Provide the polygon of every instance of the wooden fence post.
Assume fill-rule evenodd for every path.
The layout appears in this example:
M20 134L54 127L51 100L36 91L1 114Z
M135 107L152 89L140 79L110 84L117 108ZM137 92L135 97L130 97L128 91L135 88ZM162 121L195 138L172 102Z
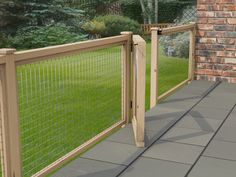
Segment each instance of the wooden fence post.
M196 32L196 28L195 28L191 30L190 33L190 37L189 52L189 67L188 74L188 78L191 82L194 78L194 74L195 64L195 46ZM192 23L190 24L194 24L196 23Z
M0 49L0 55L5 55L6 59L6 63L0 66L0 81L1 111L2 122L3 132L3 139L4 169L4 177L22 177L22 171L20 147L20 130L18 103L17 91L16 68L14 59L14 55L15 49Z
M159 28L152 28L151 31L151 79L150 102L150 108L154 108L152 107L156 106L158 99L158 59L159 61L158 57L159 43L158 34Z
M144 39L137 35L134 35L133 40L134 41L133 48L133 93L133 118L132 120L135 138L136 143L137 147L144 147L145 145L145 102L146 74L146 43Z
M122 93L123 105L122 103L123 114L122 116L124 120L125 120L127 124L130 123L131 119L131 53L132 37L133 33L128 31L124 32L121 32L121 35L126 35L128 36L128 40L126 44L122 46L122 59L123 77L123 88Z

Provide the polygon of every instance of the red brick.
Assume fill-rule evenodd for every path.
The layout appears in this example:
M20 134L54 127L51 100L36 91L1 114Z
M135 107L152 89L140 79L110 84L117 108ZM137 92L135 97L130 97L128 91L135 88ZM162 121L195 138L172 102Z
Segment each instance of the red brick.
M222 71L218 70L206 69L197 69L196 72L196 74L213 75L216 76L221 76L222 75Z
M233 57L231 58L236 57L236 52L232 51L218 51L217 53L216 51L216 56L221 57Z
M227 20L228 24L236 25L236 18L228 18Z
M234 30L234 26L232 25L215 25L214 27L215 31L233 31Z
M212 12L198 11L197 16L200 17L215 17L215 13L213 12Z
M217 42L217 39L215 38L200 38L199 41L200 43L204 43L213 44Z
M205 37L210 37L223 38L227 35L225 32L219 31L218 32L212 31L206 31L205 33Z
M234 78L230 78L229 82L232 83L236 83L236 77Z
M200 24L204 24L208 23L208 19L206 18L198 18L197 23Z
M213 30L214 28L215 27L211 24L199 24L197 25L198 29L203 30Z
M218 11L216 12L215 13L215 17L221 18L222 17L233 17L234 16L232 12L224 11Z
M198 5L197 8L197 10L205 11L208 10L206 5Z
M226 45L225 48L225 50L230 51L236 51L236 46L234 45Z
M236 71L223 71L222 76L227 77L236 77Z
M217 43L222 44L231 45L235 44L235 39L231 38L218 38L217 41Z
M214 24L218 25L222 24L226 24L227 22L226 18L209 18L208 21L209 24Z
M198 0L198 2L197 0L198 4L210 4L215 3L215 0Z
M228 4L232 3L235 3L236 1L234 0L215 0L216 3L222 3L220 4L230 3Z
M223 10L223 6L221 4L219 5L213 4L215 5L210 5L206 6L207 10L210 11L222 11Z
M205 35L205 31L198 30L196 34L198 37L204 37Z
M225 5L223 8L224 11L236 11L236 5Z
M224 59L220 57L219 58L215 57L209 57L197 56L196 59L197 63L224 63Z

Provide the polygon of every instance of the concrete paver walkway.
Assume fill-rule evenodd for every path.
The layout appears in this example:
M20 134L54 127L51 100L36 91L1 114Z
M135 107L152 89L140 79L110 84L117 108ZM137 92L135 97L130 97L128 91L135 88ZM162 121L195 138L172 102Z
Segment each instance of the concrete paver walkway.
M187 176L192 177L236 177L236 126L236 84L231 84L218 82L194 81L186 86L146 113L146 148L136 148L131 124L121 129L93 148L55 173L52 177L113 177L117 176L128 177L183 177Z

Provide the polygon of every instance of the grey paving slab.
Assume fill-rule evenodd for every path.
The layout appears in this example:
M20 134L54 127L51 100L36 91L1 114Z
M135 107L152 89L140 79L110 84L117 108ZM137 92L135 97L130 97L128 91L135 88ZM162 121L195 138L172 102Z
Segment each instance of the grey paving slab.
M221 141L219 141L213 140L209 145L206 150L203 154L205 156L207 156L219 158L231 160L235 160L236 162L236 143Z
M197 99L201 99L202 97L201 95L197 95L188 93L185 93L181 90L178 91L172 95L166 98L165 100L171 102L169 101L173 102L188 101L195 101Z
M125 127L116 132L105 140L110 141L121 143L133 145L135 145L135 143L133 129L132 125L129 125ZM160 131L158 131L158 127L155 131L151 131L147 130L145 132L145 145L147 146L152 143L160 136L161 136L163 131L165 127L162 128L159 126Z
M232 94L236 94L235 89L236 91L236 84L229 83L223 82L213 91L216 92L230 94L231 93Z
M231 113L230 115L224 123L224 125L222 126L227 127L231 127L236 128L236 112Z
M232 114L236 115L236 107L232 110ZM235 104L236 104L236 103L235 102Z
M189 116L184 116L174 127L194 129L206 131L215 132L220 126L223 120L217 120L213 119L201 118Z
M201 157L199 161L196 164L188 176L189 177L235 177L236 171L236 163L235 161L231 161L219 159L212 158L206 157Z
M218 91L214 92L214 91L210 93L207 97L207 98L211 98L216 100L216 99L222 102L226 102L224 103L229 104L236 103L236 92L235 94L229 93L223 91L217 92Z
M210 108L214 108L218 109L216 108L231 110L235 103L235 101L231 99L231 100L223 96L219 97L215 96L210 96L212 97L207 97L203 99L199 105L202 107Z
M157 119L155 118L162 119L169 119L173 118L180 117L187 111L183 109L174 108L173 106L173 108L169 108L161 107L158 105L157 106L146 112L145 117L146 115L146 119L154 119L152 118Z
M192 94L201 95L201 96L206 94L216 83L215 82L203 81L194 81L192 82L181 89L180 92L183 93Z
M190 101L190 100L185 101L183 100L166 100L158 104L160 105L157 106L167 108L171 108L180 109L187 110L193 107L200 99L199 97L198 99L194 99Z
M221 129L218 132L214 138L215 140L228 141L232 142L236 142L236 131L235 127L228 127L223 125Z
M59 171L52 175L52 177L114 177L118 175L125 167L125 166L108 163L97 161L87 159L79 158L78 158L67 165L63 168L59 170Z
M146 126L146 130L151 131L153 131L161 133L165 131L172 125L174 124L172 123L175 123L178 118L177 116L176 118L174 117L172 118L170 118L166 120L165 119L153 118L146 118L146 122L144 123L146 123L145 128Z
M137 148L136 146L132 145L107 141L103 141L87 152L82 155L83 158L85 158L97 160L114 163L116 164L127 165L135 159L143 150L142 148Z
M236 120L234 119L227 119L224 124L224 127L231 127L236 128Z
M176 162L184 163L189 164L193 164L196 160L202 151L203 149L203 147L190 145L183 144L170 142L162 141L158 141L147 150L143 155L144 157L148 157L153 158L165 160Z
M146 130L158 132L156 133L160 134L167 129L180 118L184 115L186 111L181 109L167 108L156 106L151 110L147 112L145 117L146 123L145 121L146 126Z
M190 167L190 165L177 163L166 161L154 159L149 158L141 157L124 172L121 176L124 177L169 177L184 177L185 173L186 174Z
M193 117L200 118L206 118L220 120L224 120L230 111L230 110L215 108L208 108L199 106L202 104L199 104L190 111L189 114L190 115Z
M200 130L183 128L178 128L174 127L165 134L161 139L164 140L183 143L189 144L202 146L206 146L214 134L213 132L209 132Z

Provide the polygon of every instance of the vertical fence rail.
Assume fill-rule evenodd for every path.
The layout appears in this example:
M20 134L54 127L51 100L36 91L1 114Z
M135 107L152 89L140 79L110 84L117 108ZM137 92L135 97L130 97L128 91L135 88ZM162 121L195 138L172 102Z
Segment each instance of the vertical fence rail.
M123 106L122 106L124 110L123 111L123 118L128 124L131 120L130 121L131 111L131 106L130 108L131 102L131 48L132 36L132 32L128 32L128 31L126 32L121 32L121 36L122 35L128 36L128 40L126 44L122 46L122 54L123 72L123 97Z
M159 101L165 98L176 90L183 86L185 84L194 79L194 72L195 64L194 60L195 54L195 44L196 34L195 36L196 30L196 24L194 23L190 23L190 24L161 29L159 28L151 28L151 76L151 80L150 101L150 108L153 108L158 102ZM180 32L190 32L189 56L188 77L188 79L184 81L165 93L159 96L158 95L158 64L159 56L158 58L159 42L159 36L162 35L168 35L177 33Z
M189 69L188 73L189 71L188 77L191 82L194 78L194 77L195 59L194 61L195 53L195 44L196 40L195 42L196 38L196 27L193 27L192 31L191 29L190 32L190 44L189 48L190 46L189 51ZM194 24L196 23L191 23Z
M3 130L3 135L4 165L4 177L21 177L22 173L20 145L20 141L19 118L19 114L17 96L16 72L16 68L14 60L14 55L15 49L3 49L0 51L0 55L5 55L5 59L6 61L5 65L1 65L1 97L1 111Z
M151 83L150 92L151 96L150 101L150 108L152 108L157 104L158 92L158 70L159 52L159 38L158 34L159 28L152 28L151 31Z

